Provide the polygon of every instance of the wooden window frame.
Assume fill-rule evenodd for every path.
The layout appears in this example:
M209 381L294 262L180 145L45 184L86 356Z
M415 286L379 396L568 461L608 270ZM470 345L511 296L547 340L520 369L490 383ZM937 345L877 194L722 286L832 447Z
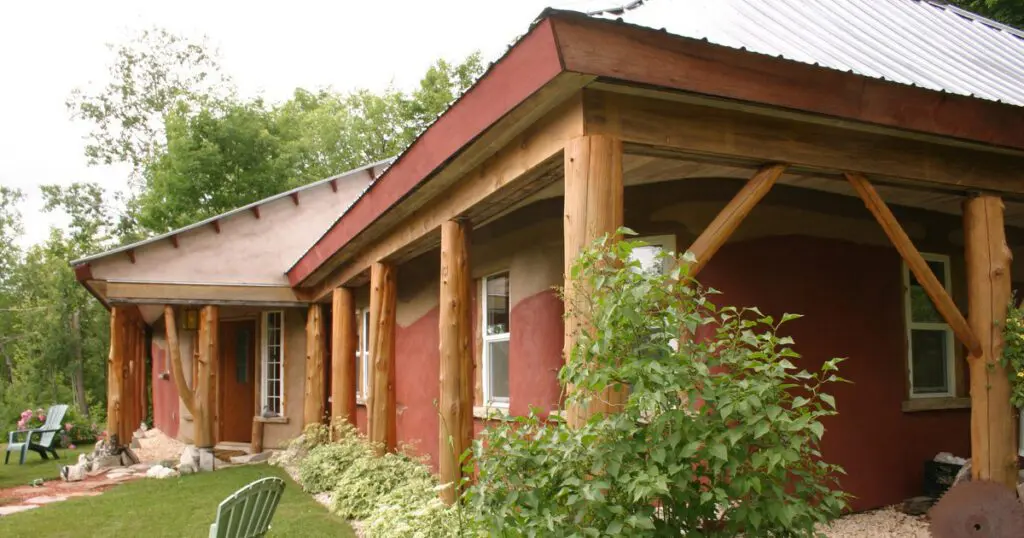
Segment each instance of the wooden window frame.
M956 370L957 348L957 342L951 327L945 322L915 322L912 318L912 302L910 285L911 277L909 268L904 261L901 263L903 284L904 321L905 329L908 398L912 400L947 398L955 398L957 394L957 374ZM943 392L916 393L913 379L913 348L912 333L913 329L920 329L945 332L947 354L946 359L946 376L947 390ZM927 253L921 253L922 258L927 262L937 262L943 264L943 285L947 293L952 297L952 267L950 255Z
M260 399L259 415L262 416L272 398L278 400L278 408L275 417L285 417L285 398L284 394L285 380L285 314L283 310L261 311L260 320ZM279 363L278 396L272 397L268 393L267 384L271 381L268 374L269 360L269 349L268 336L270 328L270 316L277 314L278 318L279 343L277 345L279 349Z
M480 279L481 301L480 299L481 322L480 326L482 345L481 355L483 402L484 407L491 408L508 408L510 404L511 394L506 398L496 399L491 395L491 361L488 344L505 341L510 343L511 331L511 272L507 270L492 273ZM508 307L509 313L509 328L507 332L495 335L488 334L487 327L487 309L488 303L487 284L488 280L503 275L507 279L509 287ZM512 359L510 353L509 360L510 364Z

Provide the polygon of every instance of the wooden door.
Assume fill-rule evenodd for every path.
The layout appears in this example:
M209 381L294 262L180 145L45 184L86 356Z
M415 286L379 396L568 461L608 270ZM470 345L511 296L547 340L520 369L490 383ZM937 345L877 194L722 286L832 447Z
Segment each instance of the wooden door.
M234 320L220 322L220 370L219 374L220 386L218 392L220 441L247 443L251 442L252 422L255 414L256 322L252 320Z

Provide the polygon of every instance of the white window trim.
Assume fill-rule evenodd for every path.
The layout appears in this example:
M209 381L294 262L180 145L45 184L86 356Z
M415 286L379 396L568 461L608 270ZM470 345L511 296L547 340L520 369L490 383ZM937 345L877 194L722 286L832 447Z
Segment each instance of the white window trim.
M654 235L652 236L639 236L635 238L636 241L640 241L648 244L651 246L661 247L664 252L676 253L676 235Z
M908 376L909 398L913 399L946 398L955 396L956 386L956 343L954 334L948 323L920 322L913 322L912 317L912 311L910 285L911 272L905 261L902 265L904 294L904 317L906 333L907 353L906 359ZM944 392L916 393L913 383L913 364L912 333L913 329L936 330L945 330L947 355L946 362L947 385L948 390ZM926 261L942 263L944 268L943 283L946 292L952 295L951 284L951 270L950 257L946 255L922 253L922 258Z
M499 275L505 275L509 283L509 288L511 292L511 280L509 271L500 271L481 278L481 298L480 302L481 308L481 334L483 343L481 356L484 408L509 408L511 394L508 398L495 399L491 394L491 385L490 381L491 371L489 351L489 344L495 342L510 341L510 331L496 335L487 334L487 280ZM509 315L511 318L511 293L509 299Z
M280 315L280 364L279 393L277 398L280 402L280 411L277 416L285 417L285 399L283 390L285 385L285 370L284 366L285 348L285 319L284 312L280 310L261 312L261 329L260 346L261 364L260 404L258 413L261 417L267 407L269 395L266 389L268 381L268 329L269 325L268 321L269 315L276 314Z
M360 325L359 330L359 346L356 352L356 358L361 368L361 383L357 386L356 397L357 403L365 404L368 398L370 391L370 384L369 380L370 376L369 351L369 308L366 308L357 310L357 318Z

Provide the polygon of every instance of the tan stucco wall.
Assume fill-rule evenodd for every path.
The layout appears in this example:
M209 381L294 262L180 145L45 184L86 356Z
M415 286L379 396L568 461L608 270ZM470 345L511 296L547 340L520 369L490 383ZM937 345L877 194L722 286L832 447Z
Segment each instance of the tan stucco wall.
M339 178L336 182L338 189L335 193L327 182L299 192L298 206L288 196L259 206L259 219L249 210L219 220L220 234L211 226L205 226L177 235L179 248L174 248L170 240L162 240L136 248L134 265L126 254L116 254L90 262L92 274L95 280L150 282L241 284L266 284L287 285L286 271L346 209L371 180L370 173L363 171Z

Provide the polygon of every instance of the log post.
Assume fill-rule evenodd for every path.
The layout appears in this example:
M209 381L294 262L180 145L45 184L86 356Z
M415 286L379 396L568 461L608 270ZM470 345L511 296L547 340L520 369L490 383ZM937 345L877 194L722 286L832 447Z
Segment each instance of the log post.
M322 423L325 412L325 395L324 348L322 306L318 303L309 304L306 328L305 388L304 395L304 426Z
M214 393L210 385L216 381L215 373L212 368L217 351L217 329L219 318L218 306L207 305L203 307L200 312L198 341L199 345L199 351L197 365L197 385L195 393L193 420L195 427L195 442L197 449L210 448L214 447L213 415L214 407L212 398Z
M370 355L373 361L370 403L370 441L375 444L375 452L380 455L397 447L395 378L394 363L396 316L396 279L394 266L379 261L371 266L370 327Z
M253 421L250 448L250 452L253 454L259 454L263 452L263 442L264 422L257 417L254 417Z
M332 423L337 420L345 420L355 427L356 423L356 392L357 388L356 371L356 354L358 350L357 323L353 291L348 288L340 287L334 289L332 295L332 371L331 392L332 410L331 408Z
M971 411L972 475L975 480L993 480L1015 489L1017 482L1017 438L1010 398L1010 384L1008 375L1000 361L1004 347L1003 333L1011 291L1010 263L1012 256L1006 242L1002 201L998 196L982 195L968 199L963 205L969 325L980 342L981 352L969 354Z
M187 382L182 365L177 328L174 308L169 305L164 305L164 311L165 329L167 344L173 379L180 398L190 415L195 416L195 400L193 391Z
M471 445L472 431L465 428L466 417L472 417L473 395L473 364L471 342L472 321L471 306L471 280L468 248L469 226L466 222L448 221L442 224L441 233L439 320L440 384L439 458L438 463L441 484L449 484L441 492L442 499L449 504L453 504L457 498L461 475L460 455Z
M118 436L117 443L124 444L130 441L121 437L121 432L123 420L123 400L124 384L123 369L124 357L123 326L122 319L126 312L120 307L114 306L111 310L110 319L110 349L108 359L107 381L108 385L107 433L111 436Z
M565 292L567 296L566 315L564 325L564 358L568 358L575 344L575 338L584 321L569 307L577 290L571 276L571 268L580 252L586 248L596 239L606 234L612 234L623 225L623 153L621 140L602 135L577 137L568 142L564 151L565 185L564 210L564 260ZM624 403L626 393L621 386L611 386L602 395L583 406L569 406L566 410L566 419L570 425L583 424L592 414L613 412Z
M122 379L121 417L118 432L120 442L127 445L131 443L132 425L136 419L136 395L135 370L137 366L135 358L135 329L133 320L126 309L125 316L119 318L122 341L122 368L120 372Z

